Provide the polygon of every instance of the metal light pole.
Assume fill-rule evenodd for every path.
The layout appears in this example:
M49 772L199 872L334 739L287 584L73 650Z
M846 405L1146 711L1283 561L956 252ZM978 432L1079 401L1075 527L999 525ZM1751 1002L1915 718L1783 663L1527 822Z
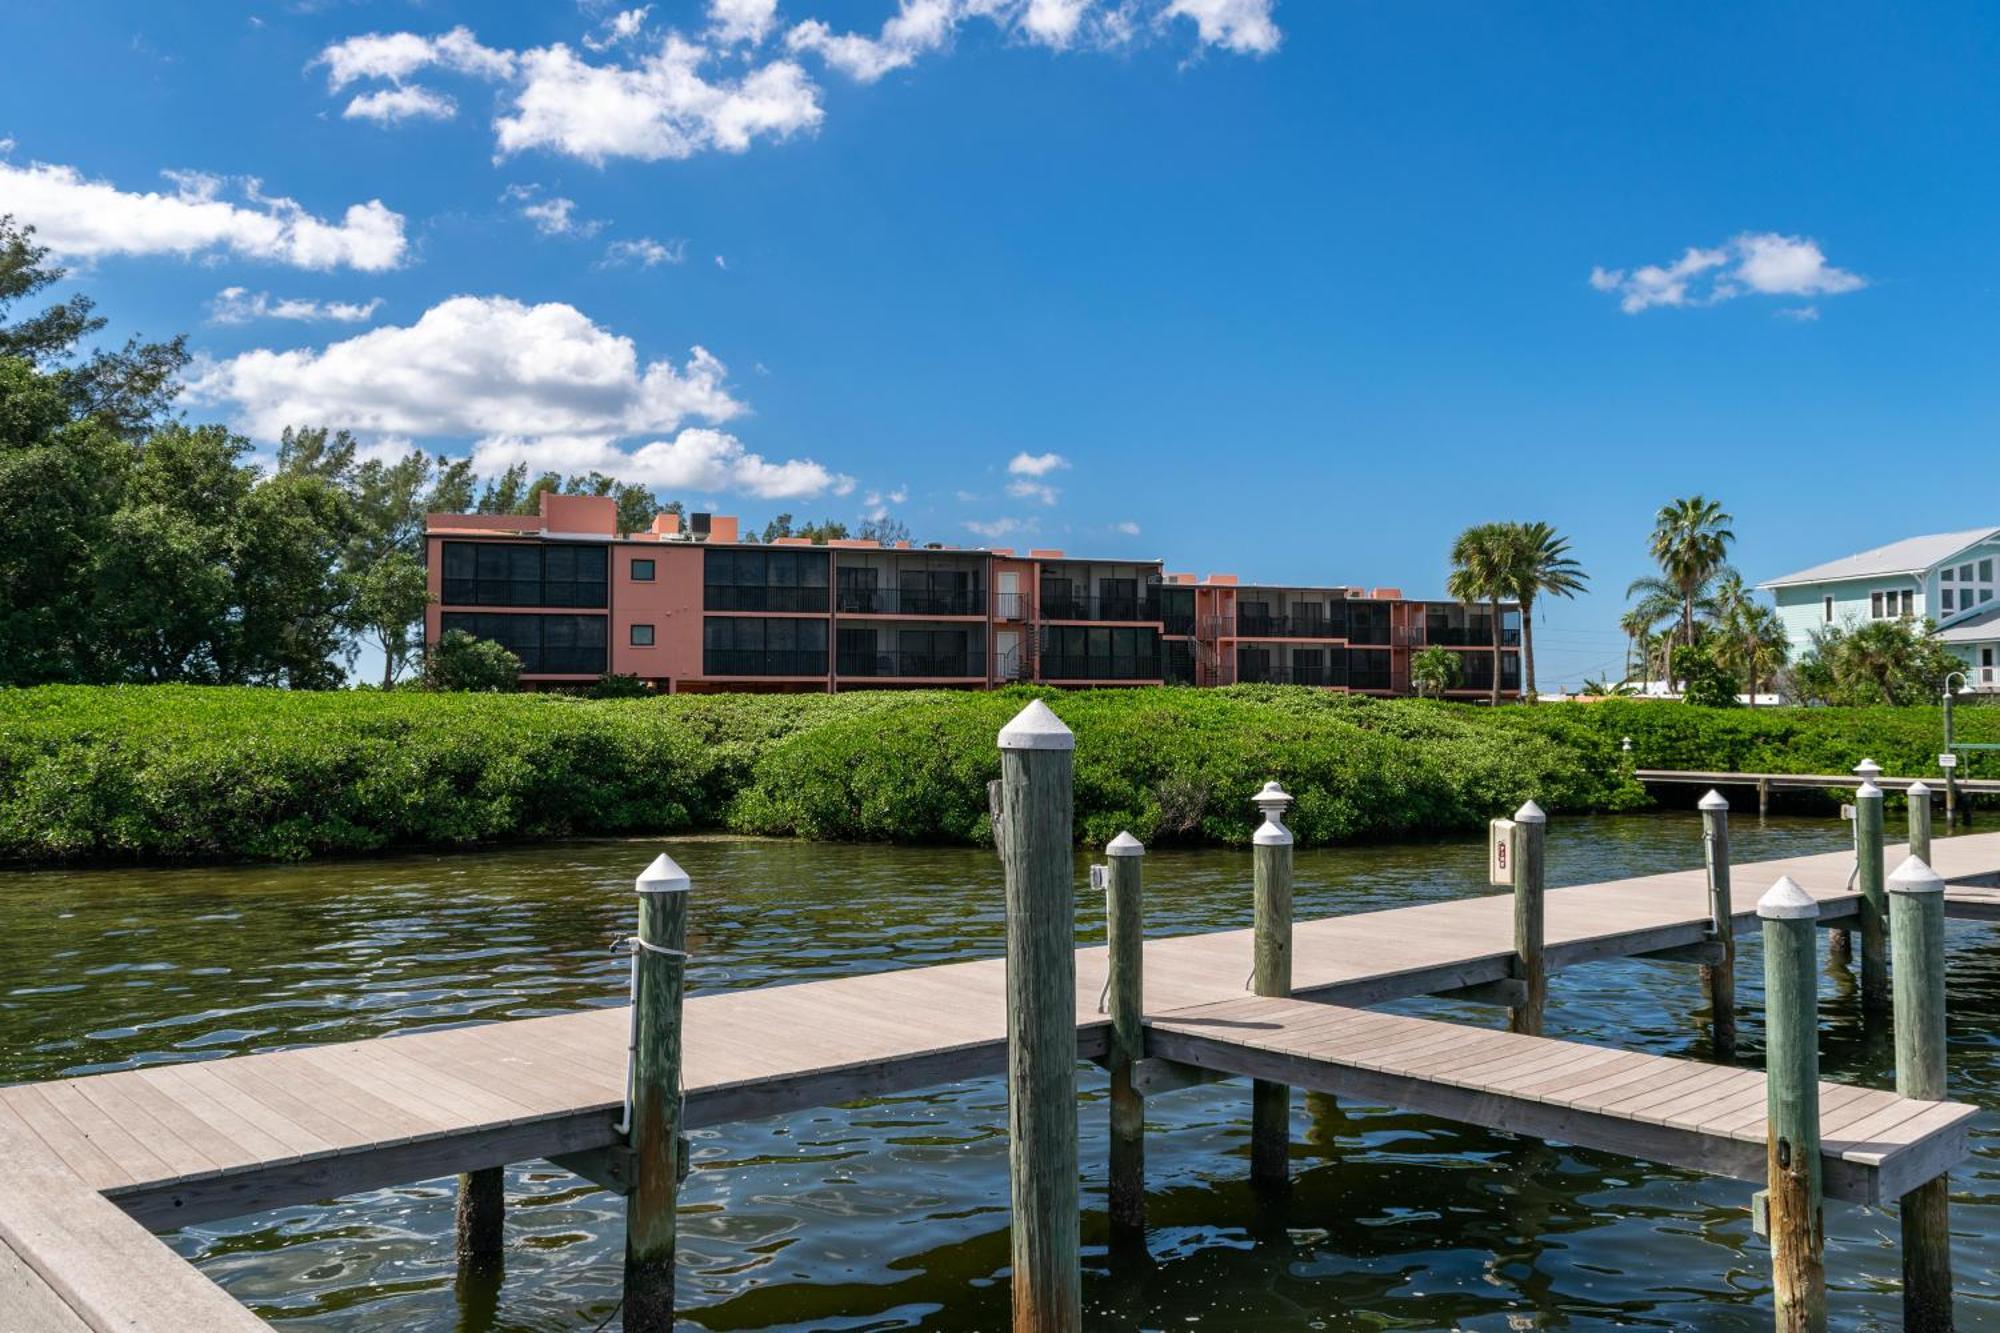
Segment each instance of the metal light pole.
M1953 679L1969 684L1964 672L1950 672L1943 682L1942 710L1943 718L1943 751L1941 757L1952 756L1953 763L1942 764L1945 776L1946 796L1946 821L1948 829L1954 828L1957 820L1957 798L1955 774L1955 754L1953 750Z

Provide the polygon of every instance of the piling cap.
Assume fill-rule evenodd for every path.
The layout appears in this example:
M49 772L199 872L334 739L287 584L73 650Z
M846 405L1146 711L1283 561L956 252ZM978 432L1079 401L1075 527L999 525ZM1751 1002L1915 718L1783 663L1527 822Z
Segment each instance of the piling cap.
M666 853L661 853L635 880L635 893L650 893L688 892L692 884L687 874Z
M1075 743L1073 734L1041 699L1029 702L998 734L998 747L1003 750L1049 750L1072 751Z
M1858 800L1881 800L1883 796L1883 790L1871 780L1864 779L1856 794Z
M1906 790L1906 796L1912 799L1921 800L1931 795L1931 789L1921 779L1911 783Z
M1253 844L1261 846L1284 846L1292 844L1293 836L1282 822L1282 816L1294 799L1275 781L1268 781L1252 799L1252 803L1263 813L1264 821L1253 833Z
M1529 800L1522 805L1512 818L1518 823L1530 823L1543 824L1547 822L1546 814L1536 802Z
M1106 845L1105 852L1107 856L1118 857L1135 857L1142 856L1145 850L1143 844L1128 831L1122 831Z
M1292 802L1293 798L1283 790L1278 782L1272 780L1267 782L1253 798L1251 803L1266 813L1267 817L1281 815Z
M1865 758L1855 767L1854 772L1865 780L1870 782L1881 776L1883 769L1871 758Z
M1819 914L1818 903L1789 876L1783 876L1758 900L1757 911L1761 919L1773 920L1816 918Z
M1946 881L1921 858L1911 855L1904 860L1888 878L1889 892L1905 894L1943 894Z
M1726 812L1729 808L1729 802L1718 790L1711 788L1701 799L1697 805L1700 810L1706 812Z

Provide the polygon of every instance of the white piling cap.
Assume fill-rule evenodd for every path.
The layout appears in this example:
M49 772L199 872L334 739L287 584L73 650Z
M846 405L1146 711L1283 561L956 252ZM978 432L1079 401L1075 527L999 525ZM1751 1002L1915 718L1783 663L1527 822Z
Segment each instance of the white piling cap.
M1928 798L1931 794L1931 789L1921 780L1913 781L1906 791L1906 796L1917 799Z
M1726 812L1729 808L1729 802L1718 790L1711 788L1701 799L1698 804L1698 808L1705 812Z
M1522 805L1512 818L1518 823L1547 823L1546 814L1536 802L1529 800Z
M1281 814L1291 803L1293 799L1275 780L1269 780L1252 799L1251 803L1268 814L1274 809Z
M1282 823L1282 816L1294 799L1274 780L1270 780L1252 799L1252 803L1264 814L1264 821L1253 833L1253 844L1260 846L1288 846L1294 842L1292 832Z
M1857 791L1857 800L1865 799L1878 800L1883 799L1883 791L1871 780L1864 780Z
M1854 772L1865 779L1870 780L1880 776L1883 770L1872 758L1865 758L1855 767Z
M1073 750L1075 743L1073 734L1042 700L1030 701L998 734L998 747L1003 750Z
M1143 844L1127 831L1122 831L1106 845L1105 852L1107 856L1118 857L1133 857L1142 856L1145 850Z
M687 892L691 886L690 879L680 866L664 853L660 853L635 882L635 892L644 893Z
M1891 892L1907 894L1943 894L1946 881L1921 858L1911 855L1905 859L1889 877L1888 887Z
M1758 900L1757 909L1760 918L1782 920L1787 919L1816 918L1819 914L1818 903L1789 876L1783 876Z

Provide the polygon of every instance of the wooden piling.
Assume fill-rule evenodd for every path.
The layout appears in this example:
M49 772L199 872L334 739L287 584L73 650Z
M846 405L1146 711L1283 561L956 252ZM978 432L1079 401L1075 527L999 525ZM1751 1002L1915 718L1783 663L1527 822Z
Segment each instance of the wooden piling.
M1900 1096L1935 1101L1946 1098L1946 968L1944 950L1944 880L1922 859L1912 854L1889 879L1892 924L1896 1089ZM1903 1252L1905 1328L1913 1333L1936 1333L1953 1328L1948 1177L1942 1175L1905 1194L1900 1205Z
M1736 952L1730 877L1729 803L1718 791L1711 789L1699 802L1704 828L1705 856L1710 904L1712 937L1721 948L1721 956L1715 963L1702 965L1702 978L1710 1001L1713 1048L1718 1059L1733 1059L1736 1047L1735 991L1734 974Z
M1906 792L1907 802L1909 854L1929 865L1931 861L1932 829L1931 788L1920 780L1912 783Z
M1856 795L1857 886L1860 893L1859 932L1862 958L1861 995L1864 1013L1881 1016L1889 1011L1891 998L1888 971L1888 936L1883 791L1871 780L1864 780Z
M1536 802L1529 800L1514 814L1511 855L1513 880L1515 957L1512 974L1525 985L1525 997L1520 1005L1511 1009L1509 1031L1527 1035L1542 1036L1547 994L1547 973L1544 955L1545 887L1544 859L1546 815Z
M505 1167L490 1167L459 1175L455 1225L455 1255L461 1270L469 1267L489 1270L498 1267L504 1259Z
M1002 776L1000 843L1005 871L1007 924L1008 1098L1013 1330L1017 1333L1073 1333L1081 1327L1078 1149L1074 1064L1076 1059L1072 833L1074 736L1043 702L1033 700L999 734Z
M1768 815L1769 809L1770 786L1767 779L1759 778L1756 785L1758 804L1758 813L1761 820Z
M1121 832L1105 847L1108 860L1107 916L1108 976L1106 1006L1113 1030L1107 1063L1110 1079L1109 1211L1114 1248L1126 1249L1143 1242L1145 1219L1144 1146L1144 1101L1133 1080L1134 1065L1143 1057L1143 951L1142 844L1128 832Z
M1823 1333L1827 1326L1823 1254L1824 1240L1819 1125L1816 936L1817 903L1787 876L1777 881L1758 903L1765 955L1767 1054L1767 1158L1769 1218L1777 1328L1782 1333Z
M682 1112L682 1015L690 880L668 856L660 854L634 884L639 899L638 932L631 943L634 967L634 1019L629 1081L628 1142L632 1155L632 1187L627 1199L623 1325L634 1333L671 1329L674 1321L676 1228Z
M1293 867L1293 836L1281 819L1292 800L1275 781L1267 783L1252 800L1265 819L1253 835L1254 935L1253 992L1260 996L1289 997L1292 983ZM1251 1170L1253 1184L1265 1188L1285 1185L1289 1177L1291 1090L1289 1085L1259 1080L1253 1081Z

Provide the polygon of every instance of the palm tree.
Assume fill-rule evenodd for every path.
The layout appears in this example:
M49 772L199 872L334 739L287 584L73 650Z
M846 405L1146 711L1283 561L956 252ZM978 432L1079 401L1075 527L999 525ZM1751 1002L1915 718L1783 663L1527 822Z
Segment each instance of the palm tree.
M1516 526L1503 523L1484 523L1466 528L1454 542L1449 555L1453 567L1446 584L1447 594L1469 607L1485 601L1491 617L1492 651L1491 703L1497 705L1501 699L1502 630L1500 600L1512 592L1511 572L1515 564Z
M1629 680L1635 648L1642 677L1642 687L1650 685L1654 633L1663 615L1660 606L1653 599L1644 599L1624 613L1619 626L1628 638L1626 675Z
M1522 654L1526 700L1533 702L1537 693L1533 643L1532 616L1534 600L1541 594L1570 598L1583 589L1589 578L1578 562L1569 556L1569 543L1549 523L1536 521L1507 525L1511 530L1508 575L1509 590L1520 605L1522 625Z
M1626 595L1671 595L1679 605L1681 641L1690 646L1696 642L1696 609L1725 564L1728 547L1733 541L1732 516L1722 510L1720 503L1698 496L1674 499L1658 511L1649 544L1650 553L1660 566L1661 575L1633 581ZM1673 684L1669 665L1669 685Z
M1426 696L1441 700L1446 692L1457 684L1460 675L1459 654L1441 646L1432 645L1413 655L1410 664L1411 681L1420 696Z
M1789 651L1789 638L1774 608L1758 604L1737 571L1728 568L1716 579L1711 601L1722 640L1718 654L1726 666L1743 676L1747 684L1751 707L1755 708L1758 684L1783 666Z

